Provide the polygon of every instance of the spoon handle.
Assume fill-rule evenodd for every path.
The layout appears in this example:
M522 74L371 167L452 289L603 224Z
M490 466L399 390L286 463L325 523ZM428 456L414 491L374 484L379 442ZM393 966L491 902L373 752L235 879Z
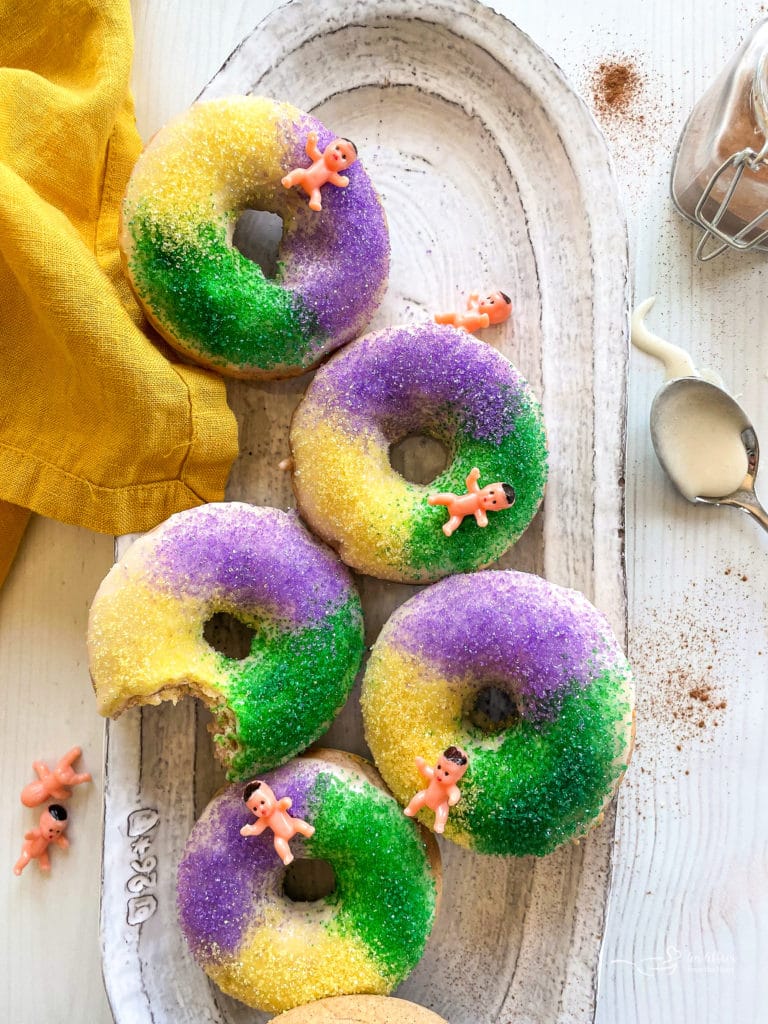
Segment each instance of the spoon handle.
M768 532L768 513L762 505L756 495L753 491L741 491L737 495L733 495L728 498L722 500L720 503L724 505L729 505L744 511L752 517Z

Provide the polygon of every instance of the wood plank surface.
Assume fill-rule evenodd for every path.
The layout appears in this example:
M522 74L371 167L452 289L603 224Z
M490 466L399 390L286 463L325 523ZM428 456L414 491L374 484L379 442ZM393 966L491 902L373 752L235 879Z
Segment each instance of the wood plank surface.
M643 355L631 365L627 470L627 571L629 587L629 648L640 682L638 750L618 802L613 876L597 996L597 1019L604 1023L758 1021L763 1013L761 967L768 958L765 787L759 783L760 755L766 740L766 538L737 513L688 507L665 482L651 452L646 415L661 375ZM768 437L766 345L761 327L765 314L766 265L763 257L727 258L702 268L693 262L694 230L675 215L667 196L668 173L678 132L693 102L764 9L756 0L725 0L721 3L611 0L559 0L547 5L525 0L497 0L495 6L529 33L589 97L594 72L605 59L630 58L643 79L629 112L602 115L626 197L636 295L660 294L651 325L692 351L699 362L717 368L752 414L759 436ZM85 744L89 770L99 772L101 724L94 716L83 653L85 608L112 557L109 540L51 523L35 523L13 574L0 595L0 675L7 703L0 727L2 776L9 807L2 839L5 864L13 864L28 817L15 800L33 758L54 755L74 740ZM66 860L66 879L37 880L31 867L20 882L6 871L0 894L5 929L0 966L0 992L6 1019L23 1024L81 1019L106 1024L110 1017L101 985L96 936L98 893L98 786L79 796L78 831ZM145 137L189 103L238 41L275 5L270 3L133 0L137 39L134 84L139 122ZM57 943L58 958L46 960L46 983L41 985L36 953ZM704 683L718 699L705 702L687 696ZM65 932L53 940L52 913Z

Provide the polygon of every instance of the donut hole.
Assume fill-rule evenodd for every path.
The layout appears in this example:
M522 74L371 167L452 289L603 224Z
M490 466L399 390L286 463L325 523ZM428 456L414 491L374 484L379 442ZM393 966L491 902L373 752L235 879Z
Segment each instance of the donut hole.
M214 650L233 660L244 660L250 655L253 641L256 634L256 629L227 612L221 611L214 613L203 625L203 636L206 641Z
M322 859L299 859L294 860L286 869L283 881L283 892L286 897L293 902L305 903L323 900L336 891L336 877L330 862Z
M391 445L389 451L389 458L392 468L408 481L420 485L428 485L445 470L449 462L449 451L442 442L426 434L413 433Z
M489 685L480 690L474 695L465 715L470 725L485 735L496 735L512 727L520 721L520 715L517 703L513 695L507 690L493 685Z
M278 256L284 228L283 220L278 214L267 211L247 209L241 213L236 222L232 239L233 246L245 257L259 266L267 278L274 279L278 271Z

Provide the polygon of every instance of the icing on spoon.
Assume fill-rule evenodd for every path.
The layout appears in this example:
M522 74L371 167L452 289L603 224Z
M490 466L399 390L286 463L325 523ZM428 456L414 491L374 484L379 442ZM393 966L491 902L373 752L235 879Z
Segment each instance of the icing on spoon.
M666 382L657 393L652 404L650 420L652 442L660 463L674 485L687 500L698 504L727 505L741 509L752 516L768 531L768 516L755 495L754 484L759 458L759 447L753 426L742 408L719 383L704 378L685 351L650 332L645 326L644 317L656 300L650 299L641 304L632 316L632 341L637 347L661 360L666 370Z

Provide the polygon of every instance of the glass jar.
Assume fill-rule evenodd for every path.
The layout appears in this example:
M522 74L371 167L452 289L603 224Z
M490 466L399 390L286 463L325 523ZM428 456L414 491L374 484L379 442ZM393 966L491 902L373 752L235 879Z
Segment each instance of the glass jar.
M768 251L768 18L754 28L732 59L695 106L680 136L672 170L671 195L678 212L704 229L695 253L698 260L707 261L728 249Z

